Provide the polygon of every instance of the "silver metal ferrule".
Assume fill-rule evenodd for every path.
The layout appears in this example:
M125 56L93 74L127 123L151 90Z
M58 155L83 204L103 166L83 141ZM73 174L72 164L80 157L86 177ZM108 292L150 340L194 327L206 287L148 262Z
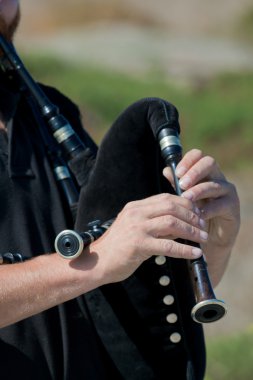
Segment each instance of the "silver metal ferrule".
M58 143L61 143L66 140L70 137L75 134L74 130L72 128L69 124L65 124L64 126L60 128L55 132L54 132L53 136L54 136Z
M198 323L205 323L214 322L224 317L227 313L227 308L224 302L225 301L214 299L210 299L208 300L204 300L198 303L192 308L191 315L194 321ZM209 315L211 316L209 319Z
M83 240L81 236L76 232L72 230L64 230L58 234L55 240L55 249L58 254L65 259L71 259L69 260L76 258L81 255L82 251L83 253L84 245ZM72 239L72 244L74 240L75 246L73 252L70 254L65 254L65 251L61 249L61 239L65 237L66 235L70 235Z
M159 142L161 150L165 149L167 147L174 145L180 146L181 148L181 143L179 138L177 136L173 135L169 135L162 138Z
M85 234L90 236L91 242L91 243L95 241L95 237L88 231L86 231Z
M70 173L67 167L65 166L59 166L55 168L54 171L57 180L62 180L68 178L70 178Z

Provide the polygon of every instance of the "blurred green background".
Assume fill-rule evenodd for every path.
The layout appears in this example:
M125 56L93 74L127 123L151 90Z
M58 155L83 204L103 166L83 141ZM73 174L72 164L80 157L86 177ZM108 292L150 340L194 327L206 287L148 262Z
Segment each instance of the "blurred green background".
M207 347L207 371L206 380L244 380L253 379L253 310L252 281L253 261L251 237L253 224L252 165L253 159L253 3L247 0L233 1L205 2L198 0L171 1L167 0L145 1L96 0L84 1L72 0L71 4L63 4L59 1L42 1L22 0L23 22L16 40L16 45L28 69L37 80L57 87L70 97L80 106L85 126L95 140L99 144L105 133L117 116L130 104L143 97L157 96L167 99L178 108L182 130L181 137L185 151L194 147L199 148L216 157L227 177L236 184L241 201L242 217L242 228L227 270L221 283L216 290L217 297L225 299L228 306L228 315L221 321L205 327Z

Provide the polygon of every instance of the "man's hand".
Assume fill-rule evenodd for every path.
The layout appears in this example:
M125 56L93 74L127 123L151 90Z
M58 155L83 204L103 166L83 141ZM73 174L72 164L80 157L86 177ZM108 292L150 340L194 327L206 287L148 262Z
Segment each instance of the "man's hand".
M160 194L141 200L128 203L119 214L114 223L106 233L89 247L91 257L97 257L97 269L101 269L103 279L106 283L119 281L125 279L134 272L143 261L154 255L161 255L179 258L192 259L202 255L201 249L174 241L178 238L189 240L200 243L206 242L208 238L208 234L203 228L205 222L201 219L199 210L194 205L192 201L185 198L169 194Z
M210 269L214 272L215 282L218 282L225 268L230 253L239 230L240 222L240 209L238 196L234 185L227 181L215 160L211 156L206 156L199 150L194 149L188 152L179 163L176 170L176 175L178 176L180 186L183 192L182 197L191 201L196 205L201 212L201 218L206 221L206 231L208 231L209 237L207 243L200 243L208 261ZM173 183L173 179L169 168L165 168L164 173L165 177Z

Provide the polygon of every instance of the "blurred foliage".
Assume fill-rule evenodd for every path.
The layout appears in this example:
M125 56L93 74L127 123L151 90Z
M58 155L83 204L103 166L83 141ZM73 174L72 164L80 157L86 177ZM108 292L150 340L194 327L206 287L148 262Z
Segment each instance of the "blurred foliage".
M242 38L247 41L252 42L253 42L253 8L251 5L239 20L237 23L235 32L236 32L238 37Z
M253 376L253 325L245 331L239 334L220 338L216 338L210 341L207 345L207 354L208 362L206 380L252 380Z
M146 76L138 78L125 75L116 71L107 71L94 67L72 64L50 57L37 55L35 56L26 56L24 62L34 78L42 82L55 86L75 101L79 106L83 115L85 126L95 140L99 143L105 132L121 112L134 101L144 97L160 97L166 99L178 107L182 132L181 137L184 149L199 148L215 156L222 166L230 169L241 168L251 164L253 157L253 109L252 104L253 100L253 73L227 73L209 81L199 80L185 86L172 84L164 74L159 72L153 72Z

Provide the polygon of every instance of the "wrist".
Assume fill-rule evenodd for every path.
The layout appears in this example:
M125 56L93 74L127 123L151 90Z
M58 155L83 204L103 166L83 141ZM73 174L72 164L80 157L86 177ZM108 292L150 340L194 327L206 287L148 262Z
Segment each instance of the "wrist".
M93 243L91 245L85 248L80 256L72 260L59 258L65 261L68 268L69 273L72 277L73 281L80 290L80 294L85 293L98 287L104 285L104 275L100 263L101 261L97 252L97 250L92 249Z

